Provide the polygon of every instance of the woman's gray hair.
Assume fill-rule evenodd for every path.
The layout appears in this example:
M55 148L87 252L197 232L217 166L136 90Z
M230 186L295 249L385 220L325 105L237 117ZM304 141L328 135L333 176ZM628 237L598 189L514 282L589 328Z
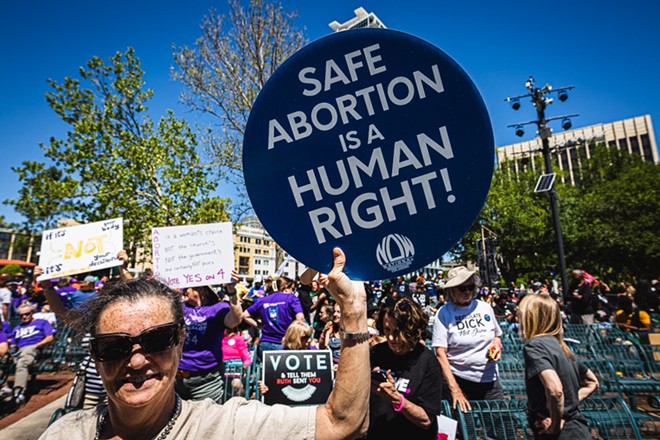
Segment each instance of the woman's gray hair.
M476 298L478 293L478 288L482 285L480 276L475 273L469 278L464 282L460 285L474 283L475 287L472 294L472 299ZM445 290L445 296L448 301L454 303L453 290L458 288L458 286L454 286L456 287L451 287Z
M80 309L80 316L77 327L89 333L93 336L96 334L96 330L101 313L108 307L113 304L124 301L130 303L134 303L147 298L161 298L169 303L174 321L183 325L184 319L180 293L176 292L166 285L156 280L150 279L139 278L131 280L112 282L107 283L99 293L91 298L82 305Z

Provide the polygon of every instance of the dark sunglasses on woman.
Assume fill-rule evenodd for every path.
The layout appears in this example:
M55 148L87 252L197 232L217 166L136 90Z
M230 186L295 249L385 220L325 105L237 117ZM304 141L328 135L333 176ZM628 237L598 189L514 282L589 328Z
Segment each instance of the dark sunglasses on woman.
M473 291L475 288L475 284L472 284L468 285L461 285L457 286L457 289L462 292Z
M170 323L151 327L146 329L136 336L132 336L127 333L110 333L97 335L90 339L90 349L92 357L99 362L108 362L121 360L130 357L135 344L140 345L145 354L157 353L171 349L180 342L181 332L181 325L177 323Z

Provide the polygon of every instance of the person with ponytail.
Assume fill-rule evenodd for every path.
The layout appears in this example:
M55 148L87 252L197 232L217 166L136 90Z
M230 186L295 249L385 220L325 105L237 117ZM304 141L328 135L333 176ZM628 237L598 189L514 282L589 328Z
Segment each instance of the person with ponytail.
M518 315L521 328L521 334L525 344L523 351L525 363L526 390L528 398L528 421L536 440L570 439L574 440L591 439L586 420L577 405L599 387L597 377L587 367L576 361L575 357L563 340L561 315L558 303L547 294L527 295L519 305Z

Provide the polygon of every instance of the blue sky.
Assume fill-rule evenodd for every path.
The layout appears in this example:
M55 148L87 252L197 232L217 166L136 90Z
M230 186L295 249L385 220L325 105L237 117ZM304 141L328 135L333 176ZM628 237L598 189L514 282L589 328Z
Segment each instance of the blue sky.
M305 28L310 41L330 33L329 22L336 20L343 22L353 16L353 10L359 6L376 13L388 27L416 35L443 49L467 71L483 95L491 117L497 146L520 141L506 125L534 119L533 107L526 101L520 111L514 113L503 100L508 96L525 93L524 82L532 73L540 84L550 83L555 87L573 84L576 88L566 103L550 106L548 116L579 113L573 124L578 127L651 113L658 131L660 116L660 95L657 80L660 70L660 2L649 0L627 2L600 0L533 2L513 0L489 1L347 1L284 0L285 8L299 11L298 25ZM30 2L4 2L0 16L0 46L3 58L0 68L0 200L15 197L20 186L11 168L26 160L38 160L42 157L39 143L46 143L51 136L63 137L67 129L47 105L43 95L49 90L46 80L75 76L80 66L93 56L108 57L131 46L141 60L147 86L154 89L155 96L150 105L152 118L156 119L169 109L193 123L199 118L177 102L182 86L171 79L172 45L192 44L200 34L199 25L211 6L221 12L227 9L225 0L152 0L128 1L68 0L61 2L37 0ZM5 205L0 205L0 212L7 220L20 222L21 218ZM523 140L533 138L533 130L529 128Z

